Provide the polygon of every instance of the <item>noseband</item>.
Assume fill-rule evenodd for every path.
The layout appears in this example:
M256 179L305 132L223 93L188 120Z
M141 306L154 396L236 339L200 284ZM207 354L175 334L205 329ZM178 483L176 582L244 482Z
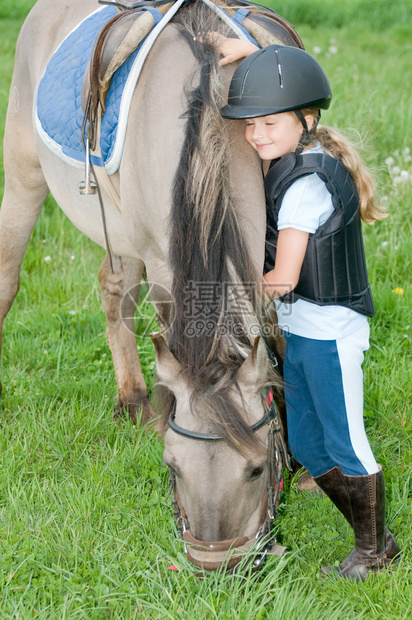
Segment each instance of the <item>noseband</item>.
M255 536L251 537L242 537L214 542L205 542L194 538L190 531L190 526L186 512L180 501L174 472L170 469L170 485L174 495L173 502L174 515L177 522L180 534L184 542L187 558L195 565L204 570L210 571L215 570L224 564L227 569L231 569L238 564L246 552L252 549L257 553L252 565L257 569L261 567L265 560L268 553L281 555L285 548L277 545L272 523L277 515L276 507L281 490L282 474L284 467L290 468L290 463L277 412L274 403L273 395L270 391L265 403L266 412L262 418L250 427L251 432L255 432L268 424L269 428L267 456L268 470L268 478L267 493L262 497L261 523ZM188 430L174 423L174 410L169 417L168 423L171 430L180 435L189 439L208 442L223 441L223 437L216 434L200 433ZM268 405L269 396L271 399Z

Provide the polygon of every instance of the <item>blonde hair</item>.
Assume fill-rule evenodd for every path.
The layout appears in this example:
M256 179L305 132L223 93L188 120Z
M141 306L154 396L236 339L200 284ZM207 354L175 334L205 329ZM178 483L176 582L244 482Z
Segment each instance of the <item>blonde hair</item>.
M352 175L356 184L359 196L360 212L362 220L371 225L376 220L381 220L387 217L384 209L381 205L377 203L378 198L374 178L360 156L354 144L347 138L334 128L323 126L316 126L319 119L319 111L312 109L301 110L304 116L310 115L314 117L314 129L311 135L313 140L318 140L326 153L341 161Z

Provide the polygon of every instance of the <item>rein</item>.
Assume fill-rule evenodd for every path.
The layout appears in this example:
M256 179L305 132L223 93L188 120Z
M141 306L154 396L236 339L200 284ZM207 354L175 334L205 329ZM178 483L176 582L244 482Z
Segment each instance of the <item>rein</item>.
M229 569L233 568L241 561L242 555L253 549L257 553L252 565L256 570L262 566L268 553L281 555L286 548L276 545L276 539L273 530L273 522L277 515L276 506L281 490L282 472L285 466L290 470L290 463L277 412L272 398L265 414L261 419L250 427L251 432L255 432L267 424L269 425L267 457L268 469L268 481L266 497L266 502L264 497L261 511L262 519L256 535L252 537L244 537L214 542L207 542L196 539L191 534L189 521L185 510L180 501L176 480L176 475L170 468L170 490L173 494L173 511L188 559L198 567L209 571L218 569L223 563ZM169 417L168 422L170 429L174 432L189 439L209 442L222 441L223 437L217 434L193 432L178 425L174 422L174 410Z

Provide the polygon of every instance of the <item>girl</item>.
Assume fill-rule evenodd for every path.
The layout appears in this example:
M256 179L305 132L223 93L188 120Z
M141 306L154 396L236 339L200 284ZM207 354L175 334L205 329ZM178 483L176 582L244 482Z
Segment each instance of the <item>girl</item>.
M265 178L267 209L266 255L264 281L270 296L275 297L279 323L286 338L284 372L289 442L294 458L303 464L352 526L355 537L355 549L337 568L325 567L320 572L363 581L368 572L387 567L400 552L393 536L385 526L385 490L382 469L375 461L365 432L363 420L363 356L369 345L369 326L366 317L374 316L374 308L366 269L360 220L370 223L385 216L374 203L374 185L370 174L351 144L335 130L318 126L321 109L327 109L331 101L331 91L327 77L318 62L306 52L297 48L273 45L260 50L250 43L211 33L208 40L222 53L221 65L246 57L236 70L231 81L228 102L220 112L225 118L245 120L245 139L270 166Z

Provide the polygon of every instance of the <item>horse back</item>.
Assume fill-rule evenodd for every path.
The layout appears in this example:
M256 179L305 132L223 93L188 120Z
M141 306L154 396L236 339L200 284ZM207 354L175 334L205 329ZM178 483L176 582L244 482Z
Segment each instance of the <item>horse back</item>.
M71 0L67 2L63 0L38 0L29 13L21 29L17 43L16 50L15 75L26 63L29 68L32 84L35 89L46 67L49 60L57 48L71 31L77 27L79 23L100 6L96 0Z

